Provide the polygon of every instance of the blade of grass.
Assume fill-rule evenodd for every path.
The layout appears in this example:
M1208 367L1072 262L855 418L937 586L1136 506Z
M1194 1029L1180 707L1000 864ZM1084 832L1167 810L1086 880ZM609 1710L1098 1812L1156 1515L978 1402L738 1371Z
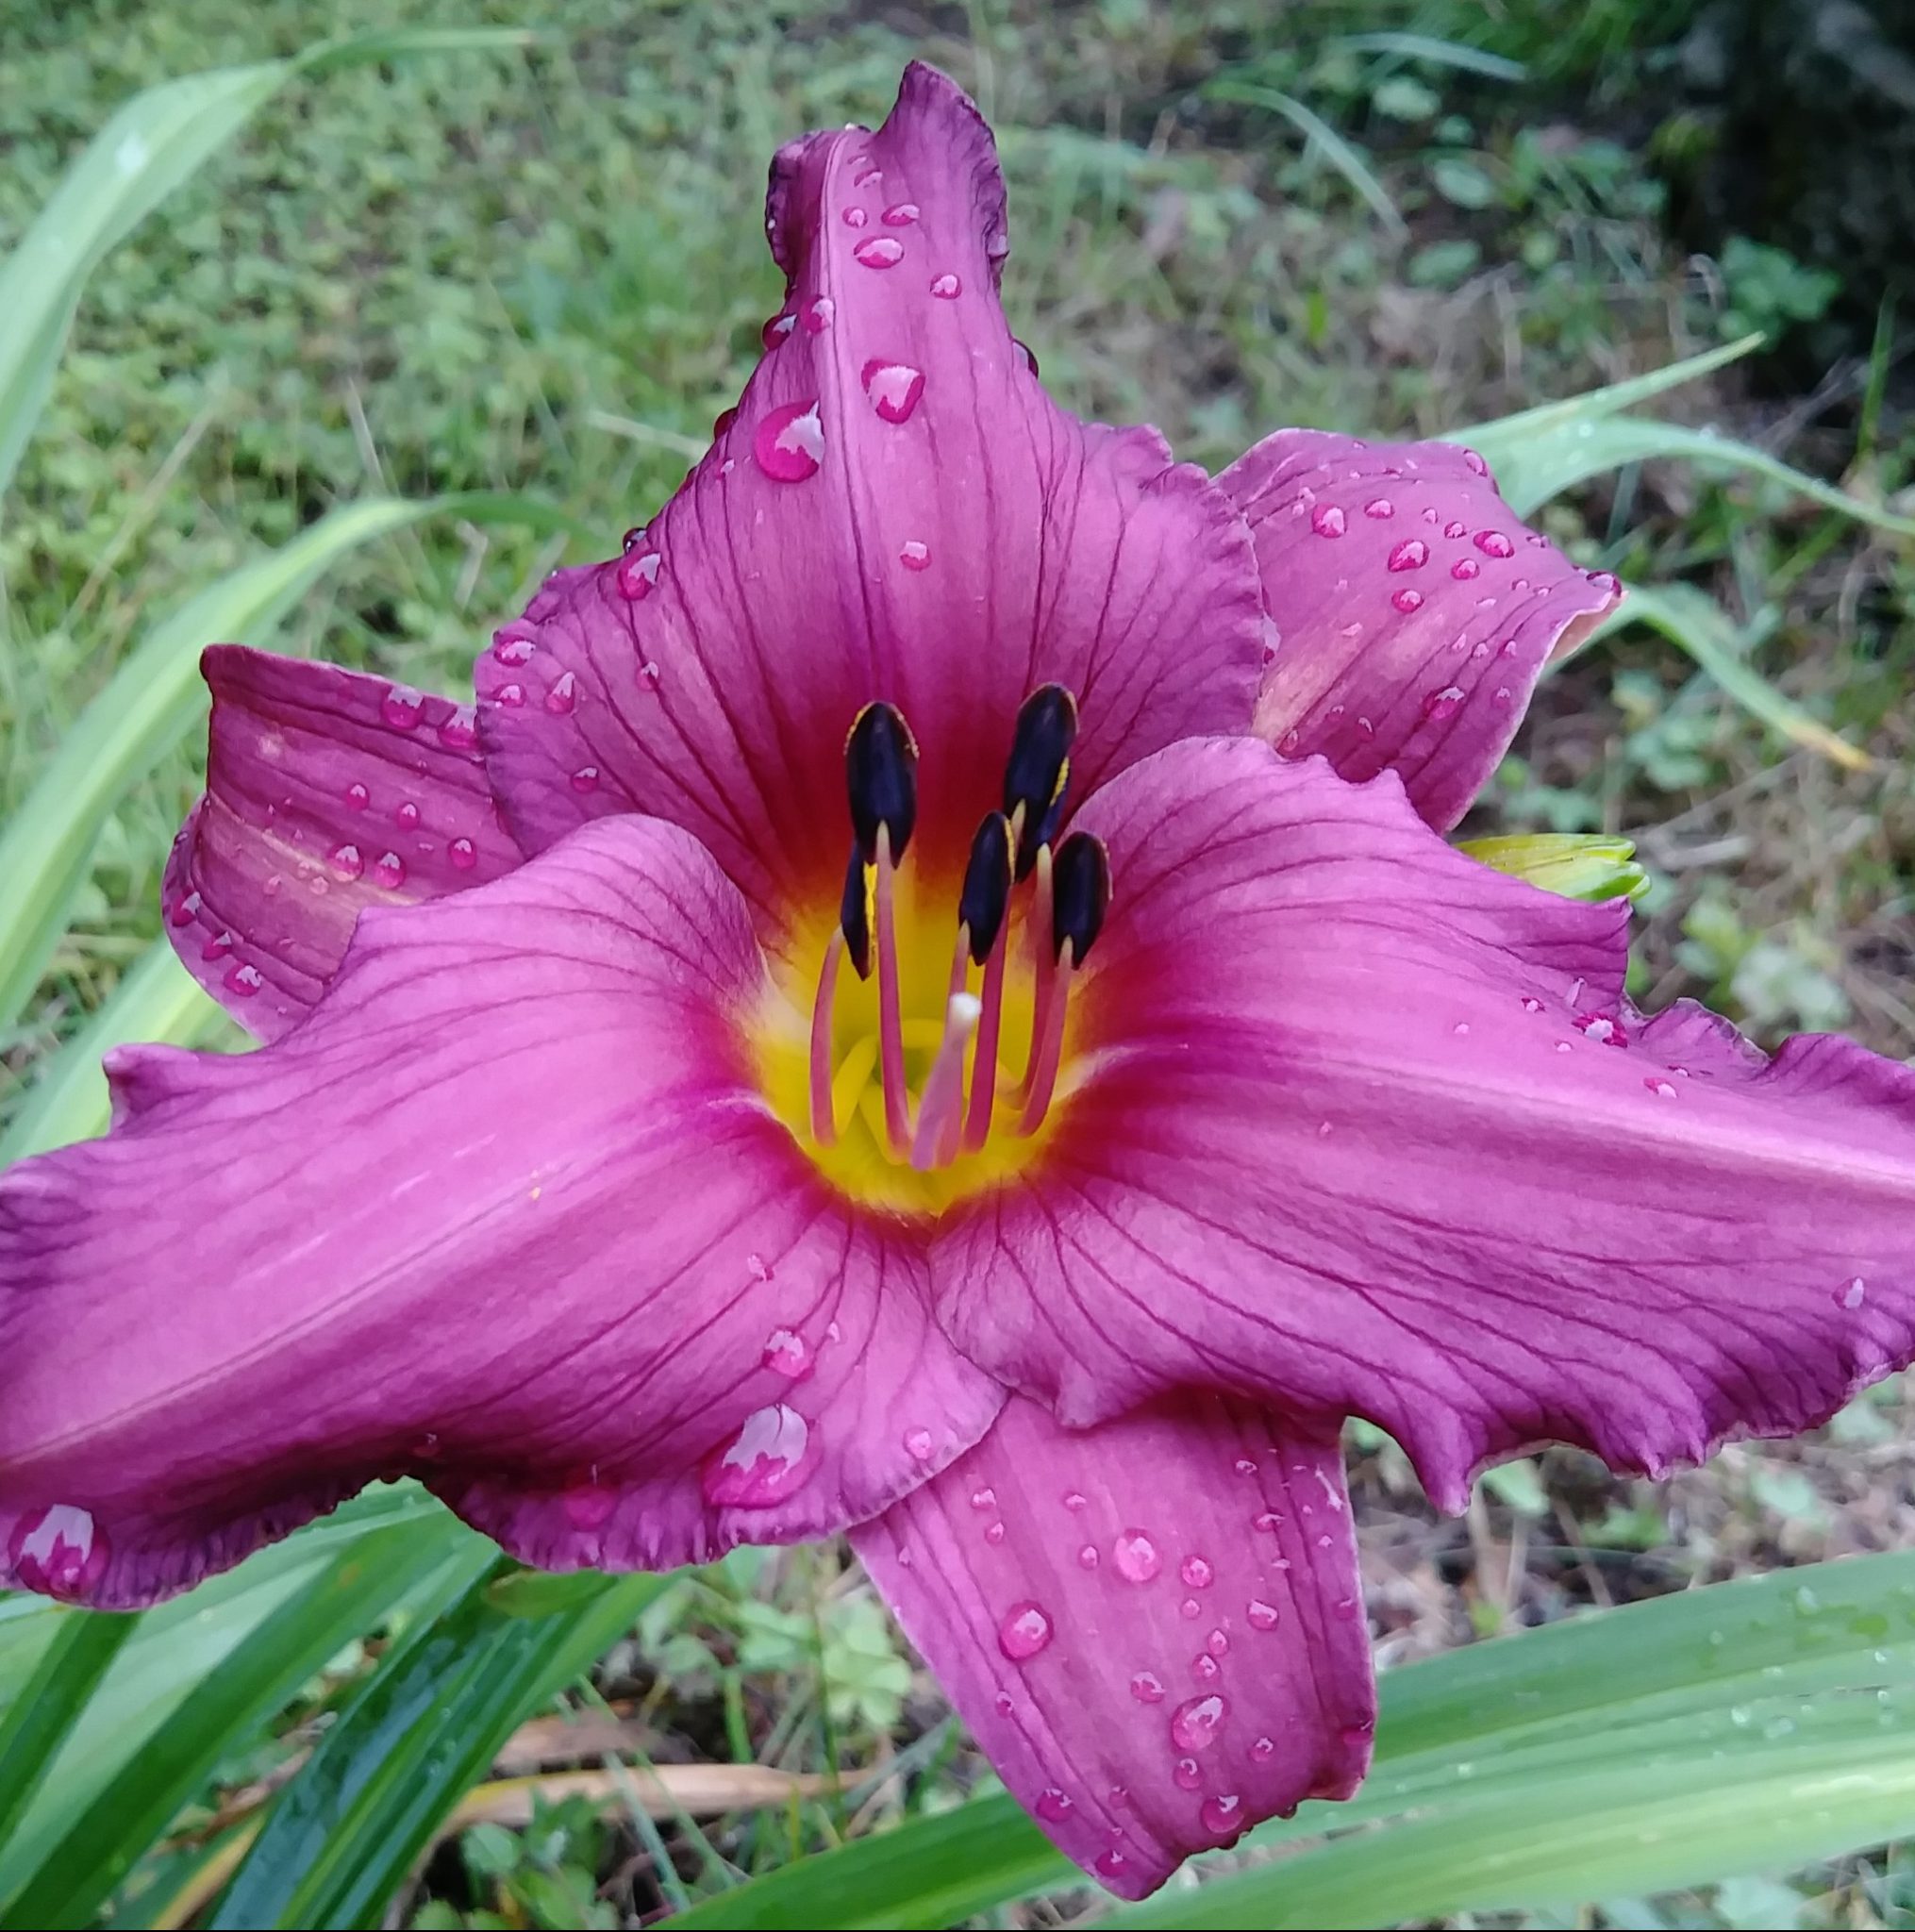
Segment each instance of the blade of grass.
M1662 368L1559 401L1539 405L1511 415L1449 431L1444 440L1475 445L1478 439L1497 434L1515 441L1569 424L1607 418L1745 357L1763 344L1765 337L1753 332L1735 341Z
M1324 43L1328 49L1390 54L1502 80L1516 81L1525 78L1527 71L1521 62L1464 43L1409 31L1382 30L1334 36Z
M72 1730L75 1723L119 1651L139 1624L137 1616L99 1614L69 1609L61 1611L56 1633L31 1680L0 1719L0 1841L9 1835Z
M534 500L487 491L412 501L375 497L336 508L288 544L247 564L193 597L150 632L87 708L0 837L0 875L8 884L0 908L0 1029L12 1024L32 994L67 919L73 897L86 873L97 833L121 794L175 744L207 702L196 670L200 649L213 641L261 641L327 567L355 548L436 515L549 525L554 514Z
M1280 115L1306 137L1306 153L1318 152L1350 184L1394 237L1403 238L1408 229L1397 207L1358 151L1302 101L1286 92L1250 80L1218 79L1205 91L1213 97L1260 107Z
M222 1010L188 974L163 939L149 947L79 1034L67 1043L46 1065L0 1140L0 1168L33 1154L105 1132L108 1121L109 1102L100 1060L110 1048L134 1041L161 1041L181 1045L198 1045L217 1034L225 1024Z

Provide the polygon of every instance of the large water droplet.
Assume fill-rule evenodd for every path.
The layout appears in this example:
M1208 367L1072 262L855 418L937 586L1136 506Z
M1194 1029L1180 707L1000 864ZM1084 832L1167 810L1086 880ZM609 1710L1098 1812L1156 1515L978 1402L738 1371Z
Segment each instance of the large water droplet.
M1049 1645L1054 1633L1051 1619L1041 1607L1034 1601L1026 1600L1012 1607L1001 1624L998 1634L999 1649L1007 1659L1020 1663L1029 1660Z
M506 708L517 708L523 706L525 698L524 686L517 682L508 682L496 690L492 694L492 703Z
M886 225L893 226L903 226L911 225L919 219L920 210L917 205L908 202L902 202L885 208L881 218Z
M596 791L600 780L600 769L594 765L586 765L571 773L569 779L570 788L576 793L587 794Z
M18 1583L25 1588L65 1600L76 1599L103 1574L109 1554L108 1541L88 1509L71 1505L55 1505L27 1512L20 1519L8 1541L8 1557Z
M1275 1628L1279 1621L1279 1612L1276 1607L1262 1599L1252 1599L1246 1607L1246 1616L1253 1628L1261 1631L1268 1631Z
M854 258L868 269L889 270L904 258L904 244L892 236L872 236L858 242L853 249Z
M782 405L767 413L758 423L754 437L754 456L761 471L774 481L800 482L818 473L825 445L816 397Z
M1464 558L1456 561L1451 568L1451 574L1454 579L1466 581L1477 577L1480 574L1480 565L1475 558Z
M462 705L456 708L438 728L439 739L446 748L458 751L471 750L476 743L476 715L475 707Z
M930 558L928 547L923 541L908 540L900 545L899 558L906 568L914 572L921 572L928 568Z
M1113 1557L1119 1574L1133 1584L1146 1584L1158 1574L1162 1566L1161 1556L1151 1539L1141 1530L1127 1528L1118 1535L1113 1543Z
M228 991L241 997L250 997L257 994L263 987L263 977L256 968L248 964L237 964L225 974L223 983Z
M850 206L843 208L841 212L841 219L844 225L855 229L860 229L868 225L868 213L862 207Z
M1467 534L1467 525L1458 519L1446 524L1443 528L1443 536L1452 540L1460 538Z
M1346 522L1342 509L1335 504L1318 504L1310 512L1310 522L1313 532L1320 537L1330 539L1340 538L1345 533Z
M1514 544L1507 535L1495 529L1487 529L1476 532L1473 540L1475 547L1485 555L1496 558L1507 558L1514 555Z
M1628 1042L1624 1029L1614 1017L1606 1013L1597 1012L1576 1016L1574 1024L1585 1038L1601 1044L1626 1049Z
M1228 1714L1228 1704L1221 1693L1211 1692L1190 1700L1177 1707L1170 1722L1170 1733L1173 1742L1182 1751L1201 1752L1209 1748L1216 1740L1218 1731Z
M1188 1588L1196 1589L1207 1588L1216 1580L1213 1566L1200 1555L1191 1554L1183 1559L1179 1572L1181 1579Z
M961 278L955 273L945 272L936 276L929 285L929 294L939 299L955 300L962 291Z
M1166 1693L1162 1682L1153 1672L1141 1671L1133 1675L1130 1681L1130 1692L1138 1702L1148 1705L1160 1704Z
M1399 542L1390 553L1386 560L1386 569L1391 573L1406 573L1422 568L1427 562L1428 551L1426 543L1422 539L1412 538Z
M1074 1804L1069 1795L1058 1787L1050 1787L1041 1793L1034 1807L1037 1817L1052 1824L1063 1823L1074 1811Z
M423 693L414 688L400 684L391 684L381 700L381 716L386 725L396 730L412 730L420 721L425 702Z
M1481 455L1472 448L1464 447L1461 453L1464 463L1473 473L1480 476L1488 476L1490 473L1488 464Z
M1439 723L1445 722L1456 715L1464 702L1465 694L1459 687L1450 686L1425 696L1423 708L1424 717L1432 722Z
M808 303L803 312L804 325L808 333L818 335L825 331L835 319L835 301L830 296L819 296Z
M536 642L531 637L507 630L502 630L494 635L492 654L499 662L512 668L521 667L529 660L536 651Z
M1398 590L1392 594L1391 601L1394 608L1403 614L1411 614L1422 608L1424 600L1422 592L1407 587Z
M345 883L360 878L364 871L364 858L358 845L353 843L341 843L329 854L328 862L336 877Z
M407 869L403 860L396 852L389 850L381 855L374 863L373 872L375 883L386 890L396 890L406 884Z
M1394 504L1387 497L1378 497L1365 504L1364 514L1374 520L1388 520L1394 516Z
M1207 1797L1200 1807L1200 1821L1206 1830L1221 1838L1233 1838L1244 1829L1244 1818L1241 1797L1233 1792Z
M750 1508L769 1507L791 1494L808 1478L814 1458L813 1432L804 1416L782 1403L752 1412L724 1454L707 1464L702 1480L707 1499L716 1505Z
M202 895L196 889L180 899L170 915L170 924L177 929L191 924L200 912L203 903Z
M1172 1774L1174 1782L1182 1790L1193 1791L1201 1787L1202 1780L1201 1768L1193 1757L1184 1757L1174 1761Z
M761 1365L793 1382L810 1374L815 1365L811 1346L801 1334L789 1328L777 1328L768 1337L761 1353Z
M981 1487L971 1492L970 1505L975 1510L984 1511L995 1508L996 1499L994 1489L988 1487Z
M614 570L615 585L621 595L630 602L643 601L656 586L662 564L662 556L658 551L632 551L620 558Z
M577 682L574 673L566 671L556 679L546 693L544 705L547 711L556 715L568 715L574 710L577 701Z
M861 373L862 386L877 415L887 423L903 424L913 413L924 392L924 373L908 364L878 358L866 360Z
M1124 1852L1113 1848L1100 1853L1094 1861L1093 1868L1097 1875L1106 1879L1117 1879L1127 1870L1129 1861Z

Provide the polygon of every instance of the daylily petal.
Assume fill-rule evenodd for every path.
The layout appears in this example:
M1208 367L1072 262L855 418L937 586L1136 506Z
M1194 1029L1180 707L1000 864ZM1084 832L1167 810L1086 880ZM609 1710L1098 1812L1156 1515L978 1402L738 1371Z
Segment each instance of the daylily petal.
M1614 576L1580 570L1505 506L1481 457L1448 442L1374 444L1325 432L1285 428L1258 442L1217 479L1249 519L1263 576L1265 607L1278 634L1257 705L1256 731L1291 758L1324 753L1342 776L1358 781L1393 769L1421 814L1440 831L1458 822L1508 746L1544 664L1574 647L1621 594Z
M213 697L207 792L182 827L168 862L162 894L166 927L179 957L199 983L257 1036L275 1040L303 1017L336 973L360 909L441 896L497 876L521 863L520 848L497 819L476 742L475 708L344 668L222 644L205 651L201 665Z
M1613 1467L1657 1472L1734 1434L1789 1434L1824 1419L1860 1385L1915 1355L1915 1073L1835 1037L1798 1038L1768 1061L1712 1017L1680 1008L1642 1025L1621 1002L1625 905L1577 906L1498 874L1452 852L1409 812L1394 777L1350 788L1318 760L1288 764L1250 741L1169 750L1100 793L1082 820L1107 841L1118 894L1082 991L1084 1077L1038 1165L941 1238L932 1264L946 1326L972 1357L1087 1424L1178 1384L1237 1390L1298 1414L1366 1414L1402 1440L1440 1505L1460 1507L1476 1465L1544 1438L1587 1444Z
M983 1442L853 1536L854 1546L1003 1778L1062 1850L1125 1898L1151 1891L1191 1852L1231 1843L1244 1829L1311 1796L1348 1797L1367 1769L1376 1701L1337 1434L1296 1426L1213 1397L1187 1396L1084 1433L1062 1430L1039 1404L1014 1397Z
M1256 566L1240 518L1200 470L1174 464L1157 432L1084 425L1051 404L1007 329L994 286L1004 250L1003 191L990 132L961 92L932 69L911 66L884 128L812 135L780 152L768 204L774 248L791 281L779 327L733 419L680 491L619 561L558 574L477 663L482 741L507 816L530 850L599 813L641 809L683 823L706 842L774 934L797 899L835 905L848 851L842 757L846 732L862 705L882 698L901 708L922 747L918 853L934 868L958 869L981 813L995 807L1017 705L1039 683L1061 681L1080 701L1074 797L1133 758L1190 733L1244 729L1255 695L1263 636Z
M741 900L689 835L658 822L626 818L591 830L503 880L428 906L364 917L330 993L275 1046L238 1058L135 1047L109 1066L122 1123L108 1139L20 1164L0 1185L0 1577L111 1606L148 1602L237 1558L383 1472L412 1472L515 1553L545 1566L666 1567L750 1541L816 1537L881 1507L977 1439L1002 1392L957 1357L929 1321L923 1262L903 1236L854 1221L757 1099L734 1022L761 993L764 970Z

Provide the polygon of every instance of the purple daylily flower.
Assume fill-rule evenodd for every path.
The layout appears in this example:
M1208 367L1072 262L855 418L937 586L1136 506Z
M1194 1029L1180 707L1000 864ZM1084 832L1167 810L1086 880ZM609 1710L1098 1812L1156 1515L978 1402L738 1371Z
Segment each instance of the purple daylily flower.
M112 1056L113 1134L21 1165L0 1183L0 1581L111 1607L177 1591L384 1474L408 1472L530 1564L662 1567L843 1530L1010 1787L1067 1853L1126 1896L1304 1796L1347 1796L1366 1770L1375 1703L1338 1428L1353 1413L1390 1430L1449 1510L1482 1463L1550 1439L1653 1473L1737 1433L1795 1432L1915 1352L1915 1074L1836 1037L1793 1040L1772 1060L1692 1005L1643 1019L1624 999L1626 906L1571 904L1476 865L1442 841L1507 743L1543 663L1585 633L1616 594L1521 525L1470 451L1280 431L1212 483L1147 431L1084 425L1051 404L998 308L1005 199L989 130L954 85L914 66L883 129L811 135L775 158L766 224L789 292L741 405L670 505L609 563L558 573L478 661L475 710L341 669L215 649L209 786L173 855L164 915L188 965L270 1045L240 1059L144 1046Z

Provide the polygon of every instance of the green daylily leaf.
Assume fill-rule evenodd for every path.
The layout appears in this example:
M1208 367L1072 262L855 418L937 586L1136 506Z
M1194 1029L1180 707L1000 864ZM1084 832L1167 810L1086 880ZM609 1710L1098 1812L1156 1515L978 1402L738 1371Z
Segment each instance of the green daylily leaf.
M1565 898L1593 903L1621 896L1634 899L1648 888L1647 874L1635 860L1632 841L1609 836L1571 834L1522 834L1492 837L1458 841L1457 849L1485 865Z

